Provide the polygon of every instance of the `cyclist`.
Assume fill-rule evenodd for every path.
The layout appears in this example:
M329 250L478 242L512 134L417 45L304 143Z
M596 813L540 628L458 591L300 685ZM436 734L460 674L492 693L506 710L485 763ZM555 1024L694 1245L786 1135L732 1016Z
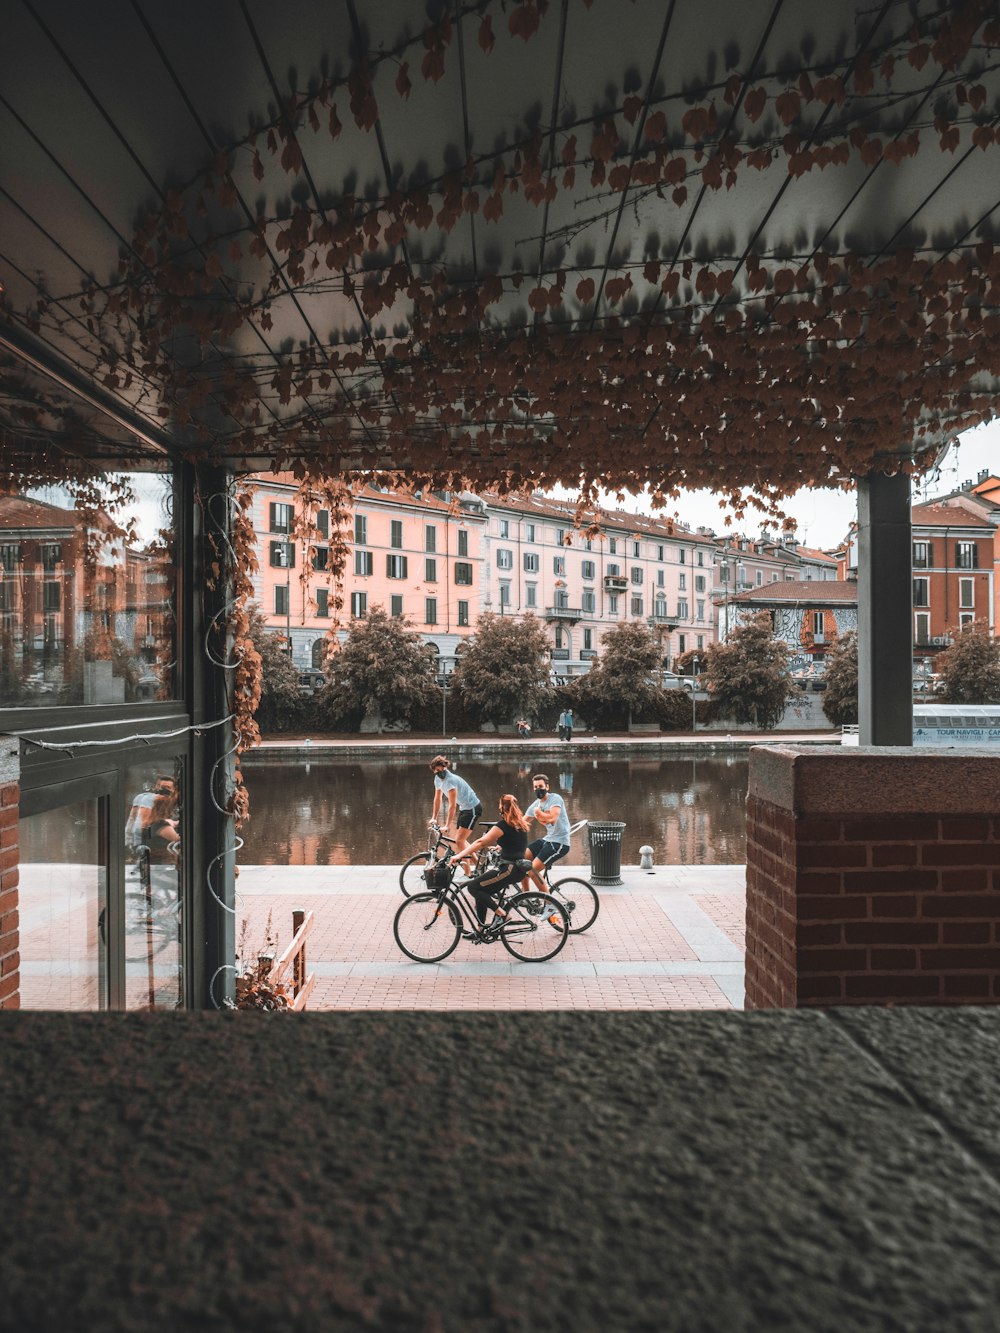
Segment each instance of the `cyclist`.
M532 841L527 849L532 859L532 868L539 879L547 861L557 861L566 856L570 849L571 832L569 819L562 795L550 791L549 780L546 775L537 772L532 779L534 799L525 812L526 820L535 819L546 829L544 837ZM525 878L522 887L527 890L528 882Z
M499 800L499 820L482 836L466 846L466 854L472 856L483 848L498 844L501 860L499 865L469 879L464 885L475 899L478 918L484 924L488 907L493 907L496 916L503 918L506 914L497 905L496 895L504 888L522 877L525 867L529 825L514 796L505 793Z
M483 806L470 784L451 770L449 759L442 755L436 755L430 762L429 766L434 776L435 794L430 824L439 823L456 828L455 855L467 870L474 864L464 854L469 836L469 831L480 818ZM446 802L446 813L444 819L439 819L443 798Z

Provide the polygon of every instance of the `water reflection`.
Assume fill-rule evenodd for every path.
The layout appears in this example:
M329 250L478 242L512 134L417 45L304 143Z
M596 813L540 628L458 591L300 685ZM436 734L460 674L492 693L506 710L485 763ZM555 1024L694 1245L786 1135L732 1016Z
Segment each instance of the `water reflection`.
M476 789L488 814L501 793L509 790L529 803L532 772L547 772L555 790L564 795L571 820L625 820L623 863L638 864L640 846L649 843L657 864L741 864L745 859L746 759L716 758L558 760L531 766L516 762L465 762L453 765ZM243 768L251 799L251 818L241 835L246 842L239 856L243 864L339 865L400 863L426 842L426 826L433 800L433 784L424 761L376 760L337 762L254 759ZM565 864L588 864L589 852L578 835Z

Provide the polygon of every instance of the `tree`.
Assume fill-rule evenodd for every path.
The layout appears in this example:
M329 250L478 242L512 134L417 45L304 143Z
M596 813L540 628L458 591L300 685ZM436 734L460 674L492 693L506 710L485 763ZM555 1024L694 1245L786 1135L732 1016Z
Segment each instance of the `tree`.
M826 689L822 701L823 712L831 723L836 726L858 724L858 658L857 635L852 631L844 634L829 654L825 674Z
M935 668L941 675L944 686L943 698L952 703L983 704L1000 702L1000 643L991 635L987 622L977 621L960 629L950 647L935 659Z
M382 606L374 606L365 618L353 621L346 639L332 655L329 662L329 681L321 692L320 711L344 713L360 710L375 717L380 735L386 723L408 722L413 711L428 702L436 693L436 669L434 652L401 617L390 617Z
M796 692L789 666L790 648L774 636L768 612L758 612L736 627L725 643L711 645L707 652L708 672L708 690L715 700L720 714L741 723L751 723L762 729L770 729L781 719L788 701Z
M292 728L302 720L303 706L302 697L298 687L298 674L286 646L286 636L268 628L259 609L254 605L249 609L247 634L251 647L261 658L261 692L255 715L258 726L263 732Z
M587 694L603 703L619 702L627 706L629 725L634 713L651 709L657 700L656 672L661 668L662 651L657 634L639 622L622 622L603 635L601 656L585 678Z
M544 627L535 616L514 617L485 613L480 617L476 632L460 649L452 681L467 709L494 723L508 723L521 714L533 719L549 693L549 644Z

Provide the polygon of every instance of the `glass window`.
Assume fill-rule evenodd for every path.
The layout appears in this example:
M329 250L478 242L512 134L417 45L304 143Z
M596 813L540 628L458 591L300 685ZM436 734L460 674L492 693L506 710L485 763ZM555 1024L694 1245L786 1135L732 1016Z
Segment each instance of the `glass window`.
M325 547L317 547L313 549L312 564L314 571L318 572L322 572L327 570L329 566L329 548Z
M608 609L610 614L615 615L619 613L619 594L617 593L613 592L608 594Z
M537 606L537 584L531 583L525 585L526 599L526 607L533 608Z
M402 617L403 613L403 597L400 595L391 595L391 602L390 613L392 617L397 618Z
M705 593L706 588L706 580L704 575L696 575L694 580L695 590L697 592Z
M289 589L287 585L277 585L274 590L274 615L287 616L289 612Z
M425 552L436 552L436 527L432 525L425 525Z
M681 633L678 637L678 650L677 648L678 655L683 654L686 650L686 635Z
M643 598L640 596L633 596L631 600L631 610L633 615L640 616L643 614Z
M458 622L459 626L469 626L469 603L460 599L457 604Z
M634 566L631 570L631 582L635 585L643 585L644 575L643 569L639 566Z
M557 589L555 593L555 609L568 609L569 603L567 590L563 589Z
M561 650L564 646L564 638L562 626L556 626L554 633L554 647Z
M316 516L316 527L321 537L324 539L329 539L329 511L326 509L318 509Z
M705 621L705 602L699 599L696 603L696 621Z
M319 588L315 590L316 608L316 614L318 618L327 618L329 615L329 590L326 588Z
M582 595L582 610L587 613L593 613L596 609L596 599L595 592L591 589L585 589Z
M290 542L272 541L270 545L270 566L276 568L291 569L295 567L295 551L294 544Z
M756 586L758 587L762 586L763 580L763 575L762 570L758 569L755 574L755 578Z
M529 542L534 542L536 539L536 525L533 523L525 523L525 540Z
M353 618L364 618L367 613L367 594L363 592L353 592L351 595L351 614Z
M586 651L591 651L593 647L593 631L586 627L583 631L583 649Z
M425 598L425 623L429 625L437 625L437 598Z
M974 597L974 581L970 578L963 578L959 580L960 588L960 607L965 608L973 608L975 604Z
M817 611L813 613L813 631L814 639L821 642L825 636L825 617L823 611Z
M20 1002L23 1009L96 1010L108 1008L107 947L107 888L106 849L100 845L106 807L102 798L92 798L20 819L18 827L19 860L18 903L20 926Z
M497 548L497 568L507 570L512 569L513 565L513 554L512 550L505 548Z
M975 542L957 542L956 547L956 567L963 569L973 569L978 567L977 548Z
M565 557L561 556L553 557L553 571L556 576L565 576L566 570L566 564Z
M392 579L403 579L407 578L408 559L406 556L392 555L386 555L386 577Z
M973 623L975 618L974 613L968 612L961 612L959 618L959 623L962 628Z
M356 513L354 523L354 540L356 545L367 545L367 517Z
M620 577L620 566L616 563L609 563L606 567L606 577Z
M354 572L356 576L369 576L373 574L373 552L366 550L356 550L354 554Z
M688 601L685 599L679 599L677 604L678 608L677 612L678 618L683 620L688 618L689 610Z
M657 586L661 588L665 587L665 571L661 570L657 570Z
M283 503L271 502L269 506L269 530L273 533L291 534L294 518L294 510L292 505Z
M657 557L660 562L664 561L665 557L665 548L661 543L657 547Z
M915 577L912 580L913 604L916 607L925 607L929 606L929 579L926 577Z
M593 561L585 561L582 562L582 577L585 579L593 579L595 576L595 565Z
M454 580L457 585L466 585L471 586L473 579L473 569L471 563L463 563L459 562L454 565Z
M932 551L931 542L924 540L915 540L913 543L913 564L914 568L929 568L932 563Z
M499 536L503 539L509 539L509 519L499 519Z
M929 612L917 612L914 617L915 623L915 643L918 645L928 645L930 636L929 632L930 622L930 617Z
M704 635L698 635L696 639L696 646L699 650L704 648Z
M390 520L390 545L394 548L402 548L403 544L403 524L401 520Z
M523 565L525 572L538 573L540 568L540 559L538 553L524 553L523 558Z
M63 487L51 486L0 497L0 708L127 703L176 697L176 565L172 478L166 474L111 474L102 486L107 503L83 510Z
M126 772L125 789L128 804L124 834L126 857L124 929L126 986L124 1003L128 1009L179 1009L184 1003L182 908L182 859L180 854L183 829L180 770L177 764L134 766Z
M657 597L654 602L654 615L665 619L667 615L667 605L665 599L660 597Z
M704 552L699 550L697 553L697 566L704 566Z
M500 602L501 607L509 607L511 602L511 585L509 581L504 581L499 584Z
M461 557L467 557L469 553L468 534L468 530L460 528L458 532L458 555Z
M608 548L609 554L617 554L617 539L611 536L608 541Z
M680 548L678 553L679 563L684 564L686 563L686 555L687 553L685 548Z
M636 559L640 557L640 541L633 541L633 555Z
M436 559L432 558L425 558L425 582L437 582L436 563Z

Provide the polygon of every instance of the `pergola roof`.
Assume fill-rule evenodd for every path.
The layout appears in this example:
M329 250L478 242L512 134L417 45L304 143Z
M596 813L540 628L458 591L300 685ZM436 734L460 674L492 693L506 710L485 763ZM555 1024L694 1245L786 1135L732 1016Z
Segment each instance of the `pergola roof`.
M772 496L875 468L894 471L993 413L1000 373L1000 170L1000 31L995 5L795 0L522 0L441 3L220 0L212 5L18 0L5 16L5 80L0 102L0 267L10 324L0 326L0 424L11 460L36 463L44 444L102 459L161 447L245 465L454 475L482 483L748 487Z

